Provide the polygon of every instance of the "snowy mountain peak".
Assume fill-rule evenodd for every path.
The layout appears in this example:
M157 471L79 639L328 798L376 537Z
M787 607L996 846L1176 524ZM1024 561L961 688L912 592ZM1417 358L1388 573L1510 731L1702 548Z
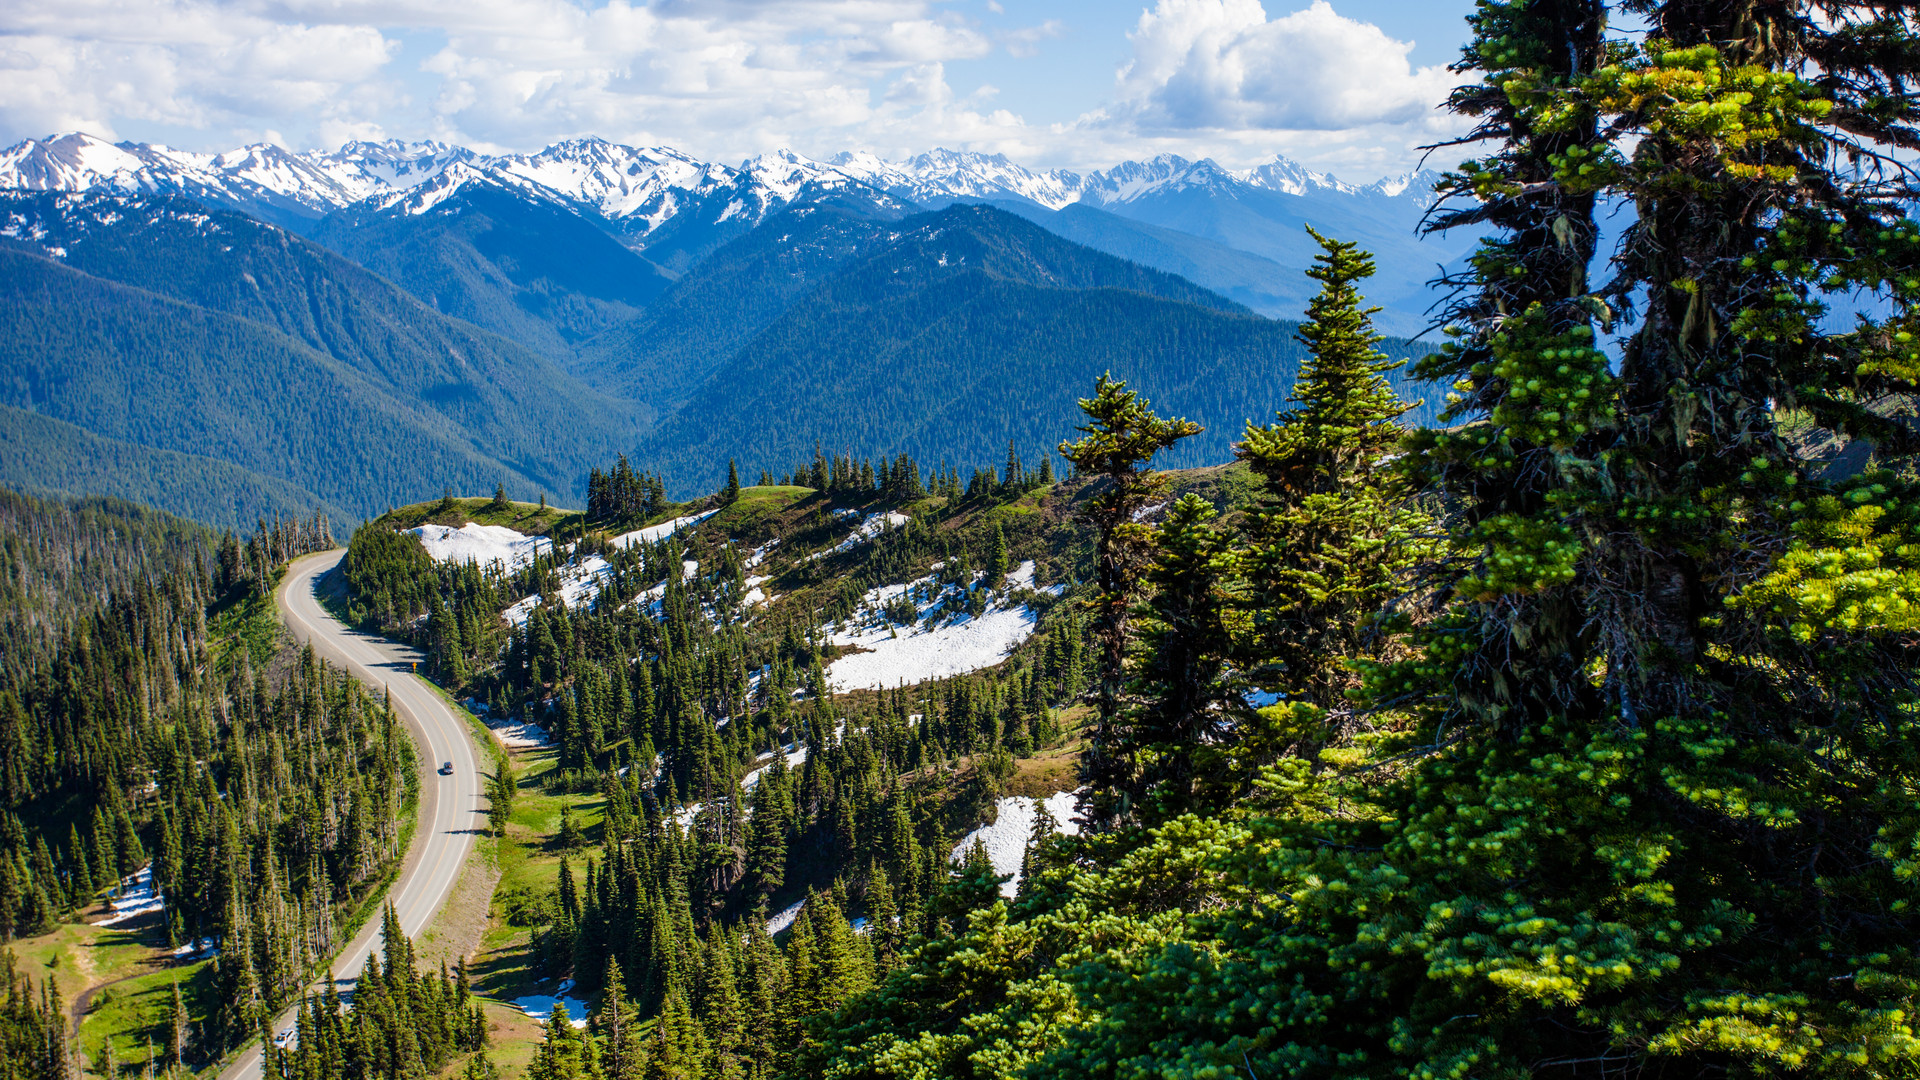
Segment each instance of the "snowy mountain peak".
M1164 154L1085 175L1065 170L1037 172L995 153L935 148L904 161L888 161L870 152L847 152L821 162L787 148L749 159L736 168L701 160L669 147L632 147L592 136L565 140L533 153L487 156L443 142L355 141L330 152L294 153L262 143L217 154L201 154L154 144L116 143L76 132L23 142L0 152L0 189L176 193L300 230L335 210L363 203L370 213L424 214L476 184L496 186L542 202L562 205L635 238L650 237L672 220L752 225L795 201L846 199L891 213L917 206L936 207L958 200L1019 200L1057 211L1078 202L1117 211L1142 200L1238 198L1252 188L1299 196L1412 200L1423 208L1431 202L1432 173L1409 174L1358 188L1279 156L1241 175L1231 174L1211 159Z
M437 177L454 163L475 161L478 156L466 149L434 141L408 142L391 139L379 142L351 141L332 153L308 153L304 158L340 186L346 197L340 205L369 197L377 192L413 187Z
M97 187L131 189L138 186L135 177L148 167L148 161L129 146L118 146L82 132L69 132L39 140L29 139L0 152L0 186L38 190L82 191Z
M1387 177L1359 189L1360 193L1389 198L1411 197L1424 207L1430 205L1437 199L1433 189L1443 174L1433 170L1421 170L1416 172Z
M837 187L862 180L829 164L803 157L788 148L748 159L740 165L739 173L776 200L789 201L808 185Z
M1082 201L1107 205L1125 204L1150 195L1179 191L1230 192L1241 183L1211 159L1190 160L1171 154L1162 154L1146 161L1129 161L1105 171L1089 174L1083 186Z
M943 185L954 194L987 198L1007 194L1027 199L1055 210L1079 199L1084 178L1063 169L1039 174L1012 162L1001 154L988 155L976 152L956 151L941 148L915 156L908 164L915 173L930 182Z
M205 159L208 173L283 196L320 214L361 197L357 193L311 160L271 144L254 144Z
M569 201L562 194L527 178L486 165L456 160L432 178L408 188L379 193L366 201L381 211L417 215L426 214L457 195L475 188L489 187L512 192L535 201L565 206Z
M1282 155L1276 155L1272 160L1248 171L1241 179L1252 186L1292 195L1304 195L1325 191L1354 194L1358 189L1328 174L1312 170Z
M490 168L537 184L612 219L636 217L647 221L649 230L674 213L690 199L701 198L733 181L735 173L725 166L700 161L669 147L634 148L595 138L561 142L532 155L510 155L490 160Z

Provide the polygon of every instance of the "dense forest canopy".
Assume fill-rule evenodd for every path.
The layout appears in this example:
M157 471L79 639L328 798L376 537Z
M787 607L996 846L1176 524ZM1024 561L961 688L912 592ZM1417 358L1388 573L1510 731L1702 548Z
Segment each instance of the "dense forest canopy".
M512 719L550 736L550 767L523 777L503 752L488 786L493 838L508 838L515 800L583 795L600 814L588 827L559 799L550 885L501 897L497 914L527 940L529 969L592 1000L585 1029L555 1006L524 1073L533 1079L1134 1077L1901 1076L1919 1075L1920 853L1920 472L1910 404L1920 392L1920 228L1907 215L1920 136L1920 28L1904 5L1484 0L1473 16L1450 108L1474 126L1430 226L1488 230L1471 264L1452 279L1445 348L1411 358L1384 350L1364 297L1374 260L1330 229L1278 412L1226 433L1161 412L1117 356L1042 454L972 471L847 451L727 466L725 488L690 504L623 458L590 473L585 513L448 496L367 521L345 552L346 617L422 647L425 672L496 721ZM76 609L0 686L0 933L35 935L150 858L174 937L228 945L182 1011L172 1064L204 1062L293 992L339 905L393 857L413 762L389 710L333 671L244 635L281 560L321 542L316 528L286 524L146 578L105 562L106 603L42 570L15 590ZM277 1075L369 1077L435 1071L463 1053L468 1077L494 1074L465 968L433 975L394 932L360 1010L309 1000L299 1048L271 1057ZM964 674L839 689L828 672L861 649L1002 612L1031 629L1001 662ZM1037 800L1017 882L956 842L1043 760L1076 761L1073 834ZM9 970L0 991L0 1049L57 1066L61 1042L50 997ZM436 561L412 530L519 521L542 537L517 564ZM1453 387L1435 427L1397 392L1408 372ZM1206 438L1233 439L1234 466L1166 474ZM79 516L28 551L87 552L98 529ZM1617 247L1600 247L1606 205L1633 207ZM1885 302L1886 318L1833 319L1862 292ZM799 314L767 324L796 339L822 323ZM942 296L1007 285L956 274Z
M1435 226L1493 225L1451 309L1451 347L1417 368L1455 383L1448 426L1409 439L1399 478L1438 510L1442 545L1376 610L1337 699L1316 688L1315 664L1280 652L1283 698L1221 737L1166 738L1168 715L1197 694L1165 678L1167 650L1252 676L1276 656L1246 644L1299 608L1349 596L1314 550L1268 552L1209 533L1200 507L1139 538L1143 612L1168 628L1141 632L1119 665L1140 695L1104 695L1088 837L1038 845L1031 888L973 912L963 932L929 942L879 988L813 1025L802 1073L851 1076L1455 1076L1657 1071L1664 1075L1910 1075L1915 1069L1912 862L1920 759L1915 757L1911 429L1898 415L1916 386L1907 323L1919 281L1904 159L1918 144L1913 16L1901 5L1526 2L1480 4L1451 106L1474 121L1477 157L1449 175ZM1329 489L1362 499L1369 484L1333 451L1384 412L1349 378L1344 423L1292 423L1298 439L1250 431L1245 444L1288 514L1396 544L1392 520L1314 497ZM1875 444L1879 467L1831 476L1802 451L1809 430ZM1862 288L1891 300L1891 318L1825 330L1826 300ZM1601 201L1632 203L1636 217L1616 251L1595 252ZM1252 768L1251 784L1216 783L1198 805L1190 778ZM1323 332L1314 343L1322 368L1358 341ZM1132 600L1119 573L1103 601L1112 612ZM1303 386L1296 419L1324 406L1325 395ZM1610 331L1623 342L1616 358L1595 346Z
M148 888L158 900L158 936L179 960L172 982L174 1012L160 1039L147 1032L149 1065L199 1068L256 1035L266 1017L292 1000L352 932L346 921L382 887L401 854L416 783L415 749L392 711L358 684L285 642L268 597L287 559L334 544L325 520L274 523L246 539L216 535L164 514L102 499L64 504L0 492L0 535L17 622L0 657L0 940L35 938L65 920L101 919L100 894ZM42 1059L16 1058L32 1077L71 1074L36 1070L67 1063L66 1008L10 969L0 1043L38 1030ZM94 1061L129 1060L138 1032L106 1032L80 1047Z

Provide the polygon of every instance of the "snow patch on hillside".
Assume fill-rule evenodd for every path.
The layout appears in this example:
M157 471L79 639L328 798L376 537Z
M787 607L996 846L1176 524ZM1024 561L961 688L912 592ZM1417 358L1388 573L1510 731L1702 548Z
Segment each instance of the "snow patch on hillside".
M604 578L611 573L611 564L603 557L595 555L562 570L559 596L564 605L571 608L592 602L598 595L602 587Z
M769 554L780 544L780 539L776 537L757 548L742 563L743 568L750 570L758 568Z
M750 793L755 789L763 773L772 765L773 753L762 754L760 760L765 762L746 774L739 783L742 789ZM792 770L797 768L805 762L808 752L807 747L790 744L782 749L787 769Z
M510 569L526 565L542 550L551 550L551 541L543 536L529 536L503 526L487 526L472 522L458 528L442 525L424 525L407 531L417 536L431 557L440 562L473 563L483 566L497 562Z
M558 589L556 594L562 606L572 608L589 605L596 600L612 570L611 564L602 556L594 555L558 568ZM543 597L535 595L523 598L502 611L502 617L515 627L524 626L535 608L540 606Z
M678 517L665 522L630 532L614 538L611 542L615 547L624 549L637 544L652 544L682 529L696 526L719 511L710 510L700 514Z
M789 928L804 909L805 899L798 901L769 918L767 925L767 931L769 935L775 935Z
M908 516L897 512L888 512L884 514L867 515L861 522L851 535L834 548L831 553L842 553L867 542L887 530L903 527L911 521Z
M151 864L122 880L116 896L110 898L109 903L112 913L109 917L93 922L94 926L113 926L161 910L164 906L164 899L153 883L152 869Z
M536 749L551 746L553 742L550 734L543 726L511 715L501 716L494 715L486 704L470 697L459 702L478 718L509 748L527 748Z
M1014 875L1001 885L1001 893L1008 898L1014 897L1018 891L1020 869L1035 819L1032 798L1004 797L997 801L998 813L994 823L976 829L961 840L951 853L954 863L962 862L970 848L977 842L984 845L996 874ZM1057 834L1077 835L1080 827L1073 820L1077 795L1073 792L1059 792L1041 801L1055 821Z
M745 579L746 592L741 596L741 603L743 607L752 607L770 602L768 596L764 591L763 586L771 579L764 576L750 576Z
M952 592L935 592L931 576L907 584L876 587L863 595L861 607L876 614L887 603L900 597L934 595L915 603L915 621L909 626L895 626L877 614L830 636L835 645L860 647L869 651L844 656L830 664L826 672L832 690L881 689L967 673L996 665L1035 631L1038 617L1029 609L996 599L980 616L963 615L928 628L927 616L942 609ZM1034 563L1027 560L1007 578L1008 590L1033 587Z
M177 946L169 954L177 959L195 960L216 957L221 954L213 938L203 938Z

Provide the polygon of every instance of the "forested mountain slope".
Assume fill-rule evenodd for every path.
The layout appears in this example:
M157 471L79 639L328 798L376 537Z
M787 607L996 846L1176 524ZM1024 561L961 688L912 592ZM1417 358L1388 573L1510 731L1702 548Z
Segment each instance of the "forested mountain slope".
M821 186L705 258L669 287L661 271L558 203L448 173L440 197L420 189L371 216L336 215L324 235L406 282L418 298L344 258L276 228L176 197L17 192L0 195L0 251L6 252L0 404L72 424L97 437L221 462L294 487L286 492L182 462L185 479L164 484L150 463L130 466L151 481L90 479L68 432L11 421L48 442L11 455L9 478L35 490L123 492L224 523L249 521L255 507L327 506L345 520L449 484L475 491L506 481L513 496L576 499L588 464L625 449L679 492L716 486L729 457L755 469L806 456L818 444L867 455L903 452L970 465L998 459L1010 441L1031 455L1071 418L1077 388L1110 367L1212 431L1173 464L1219 461L1245 420L1265 417L1299 363L1291 323L1269 321L1189 280L1078 245L1013 214L975 203L901 217L898 202L859 184ZM1095 231L1135 238L1165 255L1178 237L1084 209ZM1185 240L1194 267L1253 257ZM488 323L549 355L432 310L421 298Z
M67 422L108 438L230 462L249 471L282 478L362 513L377 509L392 491L429 491L452 475L476 486L506 474L517 484L532 485L534 480L473 449L456 425L418 405L401 402L365 375L252 322L80 273L46 258L0 251L0 370L7 374L10 404Z
M219 528L243 530L276 516L300 516L319 508L337 520L347 521L357 517L291 481L248 470L224 460L166 450L102 436L59 419L0 404L0 486L51 496L98 495L130 500Z
M0 1074L29 1077L118 1075L118 1063L138 1059L149 1073L188 1074L216 1066L301 991L368 914L401 856L419 790L416 750L394 710L365 687L290 644L267 598L287 559L335 543L322 521L280 522L243 540L203 544L195 527L162 514L103 502L51 507L0 493L0 538L10 603L29 603L48 622L33 649L0 652L0 938L5 967L44 979L44 1008L61 1019L43 1045L42 1068L0 1056ZM0 1055L10 1050L16 1000L0 1016ZM432 989L450 1002L453 979L441 977ZM409 1035L416 1046L432 1046L432 1029ZM467 1024L469 1045L485 1037Z
M528 198L495 184L471 183L439 202L403 201L387 207L362 202L330 214L315 230L312 238L405 289L437 311L474 323L562 362L580 341L633 318L670 283L670 277L571 209Z
M44 649L58 634L106 605L116 593L125 593L134 583L154 580L176 569L211 562L220 539L205 526L122 499L94 498L71 500L40 499L0 487L0 608L10 615L0 626L0 670Z
M846 273L891 276L894 287L918 288L922 275L968 266L1000 277L1058 288L1108 287L1167 297L1215 309L1232 309L1234 304L1184 279L1080 247L1008 214L980 206L959 206L891 221L833 206L802 205L775 216L754 231L724 246L674 285L638 320L587 345L576 368L582 378L607 392L642 400L665 416L722 369L765 328L800 303L844 303L843 291L824 298L819 292ZM873 260L891 260L884 269L872 269Z
M1102 370L1122 371L1166 409L1204 423L1210 434L1181 449L1169 464L1187 466L1223 460L1246 420L1264 420L1283 399L1304 354L1291 324L1264 319L1183 279L1071 244L1013 215L984 206L962 205L908 219L842 266L744 345L642 443L635 459L661 470L673 484L707 488L717 484L730 457L751 471L807 456L817 443L865 454L905 451L927 461L992 462L1011 441L1029 453L1054 444L1073 424L1078 396ZM650 368L642 353L624 375L632 386L645 386Z
M570 491L588 462L618 443L626 426L625 408L586 389L549 361L525 348L433 311L362 268L279 229L172 198L2 194L7 221L5 336L8 404L52 415L108 437L230 461L255 472L287 479L358 514L376 510L400 492L426 492L449 480L479 487L504 479L520 493Z

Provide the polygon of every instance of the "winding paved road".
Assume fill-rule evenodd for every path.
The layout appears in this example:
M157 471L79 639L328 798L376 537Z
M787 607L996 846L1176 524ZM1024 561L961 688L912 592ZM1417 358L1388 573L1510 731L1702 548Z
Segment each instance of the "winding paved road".
M312 644L317 654L373 687L387 687L419 750L421 781L418 823L399 876L389 894L405 933L416 937L429 925L453 890L474 841L487 826L480 756L467 721L421 678L410 673L420 654L409 647L347 628L322 608L315 594L315 581L338 564L345 552L334 550L293 561L274 599L295 639ZM330 972L344 994L361 972L370 953L381 946L377 913L340 953ZM251 1080L261 1076L261 1050L256 1044L221 1073L222 1080ZM297 1017L292 1009L276 1020L275 1032L290 1031ZM452 776L437 773L442 762L452 761Z

